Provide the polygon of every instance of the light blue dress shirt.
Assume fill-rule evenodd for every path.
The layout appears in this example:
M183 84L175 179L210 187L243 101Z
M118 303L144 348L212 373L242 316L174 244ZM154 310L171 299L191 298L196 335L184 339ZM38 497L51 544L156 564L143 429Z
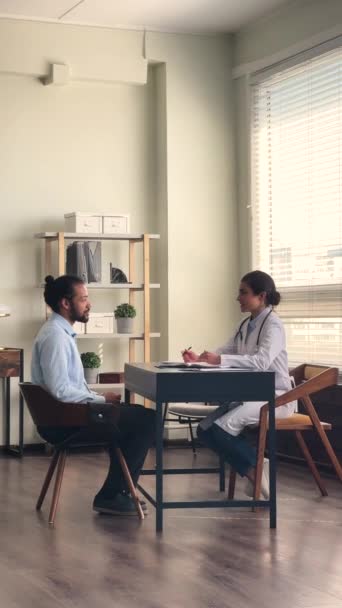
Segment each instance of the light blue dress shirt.
M41 328L37 335L33 346L31 368L31 375L33 383L41 386L59 400L65 402L83 403L88 401L99 402L105 402L105 397L97 394L89 389L85 380L81 359L75 341L76 334L69 322L57 313L53 313Z

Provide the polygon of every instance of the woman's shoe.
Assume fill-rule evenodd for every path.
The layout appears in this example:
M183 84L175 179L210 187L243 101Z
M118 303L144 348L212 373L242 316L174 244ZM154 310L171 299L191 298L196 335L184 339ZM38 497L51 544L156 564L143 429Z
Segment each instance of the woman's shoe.
M269 500L269 460L266 458L264 458L263 466L263 470L261 484L261 494L265 500ZM249 497L254 498L254 486L251 481L247 478L244 493Z

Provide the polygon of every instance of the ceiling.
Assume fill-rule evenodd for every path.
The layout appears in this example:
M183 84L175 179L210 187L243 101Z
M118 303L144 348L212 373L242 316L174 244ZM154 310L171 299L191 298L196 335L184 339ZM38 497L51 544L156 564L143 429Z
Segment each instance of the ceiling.
M289 2L289 0L0 0L0 17L60 22L64 23L127 29L143 29L167 32L192 33L206 33L210 34L236 31L268 13Z

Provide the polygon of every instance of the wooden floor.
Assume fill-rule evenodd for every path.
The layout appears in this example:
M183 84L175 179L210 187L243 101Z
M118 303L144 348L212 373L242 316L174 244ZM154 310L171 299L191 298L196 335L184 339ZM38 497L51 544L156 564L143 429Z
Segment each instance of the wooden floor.
M48 503L40 515L35 512L34 505L48 462L45 456L27 456L21 461L11 458L0 457L1 492L0 505L1 559L0 564L1 608L248 608L342 608L342 487L331 477L327 481L330 496L322 500L305 469L282 464L279 468L278 530L270 532L267 512L255 513L240 509L182 510L166 511L163 536L156 536L153 512L140 524L136 518L118 518L97 515L91 511L92 498L106 470L106 454L100 453L72 454L67 462L59 512L53 530L47 526ZM197 498L218 497L218 481L215 475L199 476L169 476L165 485L168 498ZM191 450L171 448L166 451L166 462L175 466L192 462ZM203 448L196 459L202 465L214 462L211 455ZM152 489L153 479L144 477L144 484ZM237 494L243 495L240 483Z

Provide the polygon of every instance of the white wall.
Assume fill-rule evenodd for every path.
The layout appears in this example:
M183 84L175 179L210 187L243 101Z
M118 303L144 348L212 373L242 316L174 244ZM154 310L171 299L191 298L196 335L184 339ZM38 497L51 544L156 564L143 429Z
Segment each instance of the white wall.
M147 60L142 56L143 40L142 32L71 26L62 24L0 19L0 71L4 72L43 77L50 73L50 63L66 64L70 67L71 77L74 82L104 82L108 83L119 82L145 84L147 76Z
M166 169L161 187L164 193L159 202L167 212L168 260L168 347L170 356L179 358L179 350L192 344L194 349L213 348L224 340L235 322L238 312L232 296L237 288L237 252L233 130L233 117L231 83L231 43L229 38L148 34L146 46L147 57L166 64L166 95L162 102L166 108Z
M276 57L279 52L279 57L288 49L294 48L292 53L300 51L305 41L309 47L322 37L337 35L342 32L342 4L340 0L293 0L240 31L235 37L234 43L233 64L234 68L245 66L272 56Z
M124 85L102 86L76 85L60 88L46 88L33 78L1 75L0 80L1 91L0 104L0 161L1 239L0 243L1 277L0 301L8 303L13 308L13 316L2 321L2 344L24 346L26 354L26 378L29 378L30 351L33 338L43 319L42 290L36 288L42 278L39 242L33 240L33 232L63 229L64 213L72 210L125 212L131 215L132 231L157 231L155 219L155 198L153 189L154 155L151 135L153 128L149 111L149 85L142 87ZM127 358L127 350L121 342L104 342L104 369L116 369L122 355ZM92 290L93 311L113 310L116 303L128 295L96 294ZM126 244L122 244L121 249L117 246L104 252L104 272L109 275L109 261L119 261L118 266L127 263L122 251ZM81 350L96 349L97 343L81 342Z
M280 8L276 11L239 32L234 38L233 67L233 74L241 76L234 79L234 90L236 137L237 179L237 188L238 210L240 231L239 246L240 275L251 270L250 225L250 212L247 208L250 202L250 189L249 178L250 174L249 157L250 151L249 128L250 106L249 75L256 71L338 35L342 33L342 0L297 0Z
M31 344L44 315L41 290L36 287L43 274L39 243L32 238L34 232L63 229L63 213L75 210L127 212L131 214L132 231L162 232L161 244L153 244L158 260L153 269L163 286L160 301L155 293L153 301L154 323L160 322L162 331L161 352L163 357L176 357L183 346L211 347L225 338L235 320L237 310L231 300L231 292L236 287L236 224L230 72L231 44L222 38L147 34L146 58L159 64L151 68L147 84L138 87L133 83L146 81L145 59L142 55L141 33L108 31L60 25L0 21L0 40L8 40L8 54L0 56L0 172L0 194L2 217L0 229L1 277L0 301L12 306L13 316L1 321L2 344L25 347L26 380L29 376ZM50 62L70 64L73 79L67 87L44 87L38 78L48 73ZM104 370L117 367L122 356L127 359L127 348L104 341ZM91 293L95 311L111 310L116 304L112 296ZM27 415L25 434L26 442L34 441L35 435ZM82 350L98 347L94 342L82 343ZM107 251L105 257L107 263L116 253ZM125 263L126 258L119 252L117 259ZM118 59L124 57L124 71ZM15 423L12 440L17 436ZM113 84L120 78L125 84ZM158 347L153 351L160 357Z

